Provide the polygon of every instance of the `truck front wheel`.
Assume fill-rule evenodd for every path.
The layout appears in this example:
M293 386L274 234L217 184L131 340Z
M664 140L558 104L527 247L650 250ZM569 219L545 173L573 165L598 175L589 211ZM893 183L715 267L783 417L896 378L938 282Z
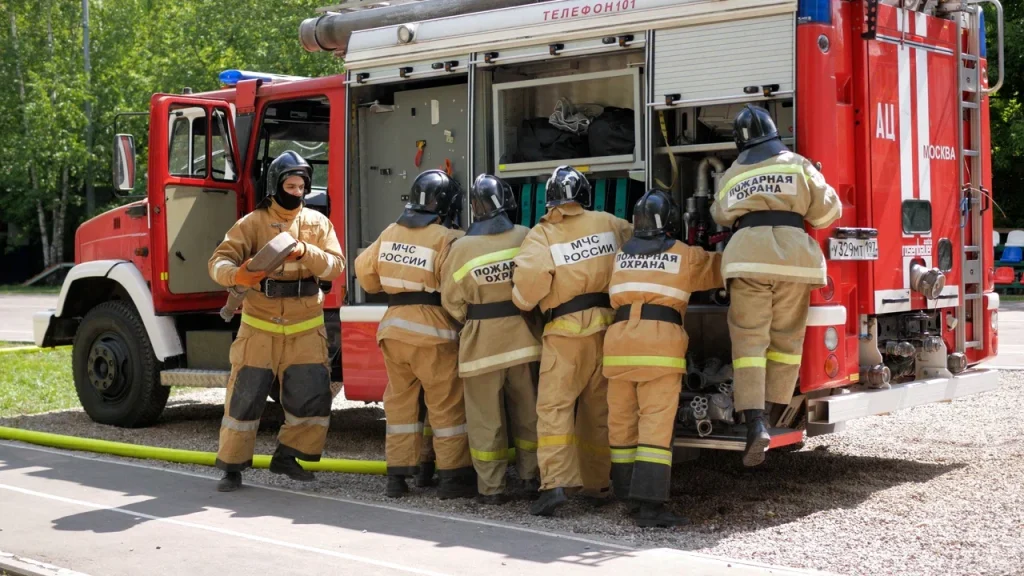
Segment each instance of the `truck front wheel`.
M168 400L169 388L160 384L160 363L156 358L144 325L133 304L123 301L109 301L98 305L86 314L76 333L73 350L73 372L76 391L84 410L94 422L123 427L143 427L153 424L159 417Z

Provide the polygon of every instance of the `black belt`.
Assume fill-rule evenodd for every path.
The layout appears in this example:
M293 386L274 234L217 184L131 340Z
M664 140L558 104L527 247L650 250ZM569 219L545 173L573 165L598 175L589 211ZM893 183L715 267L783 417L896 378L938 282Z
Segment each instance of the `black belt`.
M467 320L482 320L520 316L521 312L511 300L491 303L477 304L468 304L467 315Z
M388 306L419 305L441 306L441 295L437 292L430 293L426 292L405 292L401 293L388 295Z
M546 312L546 320L549 322L554 319L559 317L593 308L611 308L610 299L608 293L586 293L575 297L568 301Z
M268 298L274 299L279 298L288 298L307 297L317 295L320 290L319 282L313 277L295 281L281 281L265 278L260 283L260 291Z
M640 318L644 320L653 320L667 322L679 325L683 324L681 313L671 307L653 304L642 304L642 306ZM616 309L614 321L616 323L629 320L631 312L632 305L626 305Z
M768 227L783 226L804 229L804 217L794 212L769 210L767 211L761 211L751 212L739 218L734 224L733 229L738 230L743 228L756 227Z

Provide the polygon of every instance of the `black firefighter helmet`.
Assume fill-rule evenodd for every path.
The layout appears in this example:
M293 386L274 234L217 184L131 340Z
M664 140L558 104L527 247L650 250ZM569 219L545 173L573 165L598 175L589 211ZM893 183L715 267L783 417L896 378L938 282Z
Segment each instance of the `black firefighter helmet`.
M674 237L678 235L680 214L679 208L670 194L662 190L652 189L645 193L635 205L633 215L634 235L623 247L623 251L628 254L651 254L665 252L675 243Z
M453 199L458 193L458 184L442 170L429 170L418 175L411 186L409 199L402 215L397 222L409 228L420 228L428 225L447 215Z
M488 235L501 233L513 229L514 225L506 213L516 210L516 204L513 191L510 185L498 177L488 174L481 174L475 180L470 190L470 203L474 221L466 235Z
M304 183L304 195L309 195L311 191L311 184L313 169L298 153L288 150L277 157L270 165L267 170L266 189L271 192L267 196L272 196L281 206L287 209L293 209L301 205L301 199L284 192L283 183L289 176L300 176Z
M734 121L734 137L737 147L740 152L737 162L744 165L756 164L788 150L782 142L776 126L769 112L763 108L747 104L737 115Z
M546 185L546 207L550 208L571 202L575 202L585 207L589 206L592 194L591 185L584 175L573 167L565 165L555 168Z

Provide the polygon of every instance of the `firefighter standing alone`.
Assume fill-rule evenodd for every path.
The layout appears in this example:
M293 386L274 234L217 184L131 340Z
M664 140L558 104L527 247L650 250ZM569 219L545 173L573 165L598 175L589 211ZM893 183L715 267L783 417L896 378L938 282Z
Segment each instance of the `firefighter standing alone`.
M566 489L583 488L584 495L606 501L610 476L610 456L608 441L607 381L602 373L603 335L613 316L607 292L615 254L632 233L631 224L606 213L584 210L591 197L591 185L580 172L568 166L560 166L554 170L546 186L547 212L527 236L515 260L513 303L523 311L530 311L539 305L547 320L544 328L538 394L538 453L542 484L540 497L531 508L532 515L550 515L567 500Z
M712 218L719 224L735 230L723 254L722 275L728 281L731 303L728 314L733 359L735 409L744 413L748 431L743 463L751 467L763 463L770 438L764 415L767 403L788 404L793 396L799 369L809 307L810 290L826 285L826 264L818 242L804 231L805 220L814 229L826 228L842 216L841 200L810 161L790 151L782 142L768 111L748 104L734 120L735 139L741 154L721 178L722 185L712 207Z
M378 327L377 340L385 360L388 382L384 395L386 422L387 496L400 497L409 490L405 479L419 473L424 427L420 414L420 393L422 389L433 434L433 442L440 481L439 494L440 498L471 497L475 494L474 473L468 450L462 384L457 374L458 338L456 327L441 305L441 271L452 244L463 233L441 225L458 193L457 184L444 171L432 170L420 174L413 183L409 202L397 222L388 226L376 241L356 259L356 276L367 293L385 292L389 296L388 309Z
M209 274L220 286L251 286L243 301L242 323L230 351L231 370L220 433L220 443L216 464L227 473L217 486L219 491L232 491L241 487L241 471L251 466L258 425L271 387L277 384L286 420L278 435L279 443L270 464L270 470L303 481L313 480L313 474L301 468L296 460L319 461L325 443L332 403L326 332L323 315L323 296L318 280L330 281L338 277L344 269L343 253L330 220L316 211L303 208L303 197L310 192L312 169L296 152L287 151L272 162L267 173L267 189L274 192L255 210L241 219L231 228L209 261ZM270 274L247 270L249 259L281 232L287 232L300 241L281 268Z
M686 520L675 515L665 507L670 495L674 427L683 377L686 371L687 335L682 325L691 293L722 287L721 256L672 239L678 228L679 210L668 193L652 189L640 199L633 210L634 235L617 254L609 289L611 304L616 310L614 322L604 337L604 375L608 377L609 433L611 452L613 490L617 498L631 500L630 510L637 525L643 527L667 527L685 524Z
M445 308L456 321L464 324L460 337L459 373L463 378L471 457L477 474L478 501L485 504L502 504L506 499L504 493L509 444L506 432L506 405L510 415L513 440L516 450L518 475L535 493L538 482L536 415L537 394L532 369L542 356L539 337L511 299L514 260L529 229L514 224L505 213L516 208L511 186L494 176L485 174L476 179L469 193L474 221L464 236L454 242L442 274L442 299Z

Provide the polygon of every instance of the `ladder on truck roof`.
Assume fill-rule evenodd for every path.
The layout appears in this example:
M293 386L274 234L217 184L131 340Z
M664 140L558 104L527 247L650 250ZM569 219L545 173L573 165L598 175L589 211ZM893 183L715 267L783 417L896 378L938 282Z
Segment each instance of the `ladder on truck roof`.
M956 50L959 70L959 113L958 131L960 198L961 232L961 259L960 300L957 308L956 351L962 353L971 348L983 348L984 318L983 243L983 214L986 202L991 206L991 193L983 186L982 135L982 101L986 95L998 90L1003 81L1002 66L1003 55L1002 38L1002 7L997 0L964 0L942 5L947 11L956 14L957 34ZM989 1L998 9L1000 77L996 86L984 88L981 81L981 56L983 52L981 28L983 22L980 1ZM967 51L963 50L962 35L965 19L968 33ZM967 323L969 317L972 321L969 335Z

